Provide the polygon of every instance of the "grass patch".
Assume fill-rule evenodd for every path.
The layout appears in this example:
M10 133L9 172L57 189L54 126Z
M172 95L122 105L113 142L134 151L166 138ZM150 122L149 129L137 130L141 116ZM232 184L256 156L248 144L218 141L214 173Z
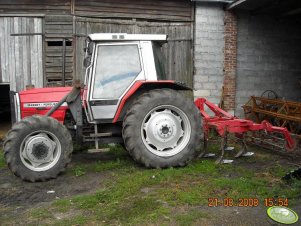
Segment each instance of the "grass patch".
M74 175L77 177L78 177L82 176L86 174L85 169L84 171L83 167L79 166L76 166L73 170Z
M206 213L202 212L198 210L189 210L191 211L187 211L187 213L175 215L177 216L175 218L178 225L182 226L193 225L199 220L205 218L209 219L210 217L210 215ZM195 225L197 225L196 223Z
M32 218L44 219L45 218L52 218L52 214L50 212L43 208L38 208L40 209L36 209L32 210L30 214Z
M2 149L0 149L0 168L2 168L6 167L6 162L4 158L4 153Z
M209 214L200 210L200 206L207 206L209 197L225 198L229 197L234 199L258 197L263 204L263 198L274 197L287 197L292 205L300 198L301 181L298 181L289 185L284 183L281 179L287 168L277 164L270 168L255 169L241 165L216 165L213 160L196 160L186 167L180 168L158 169L146 169L134 163L123 149L117 146L107 153L109 160L99 161L89 164L80 164L71 169L74 175L78 177L91 172L102 172L107 171L109 175L99 190L93 194L79 195L71 198L54 201L50 208L44 216L39 213L31 214L33 218L39 219L43 218L48 220L53 218L53 214L61 212L68 214L72 217L52 222L57 225L82 225L87 224L120 225L140 225L144 224L167 225L199 225L203 218L209 219ZM260 159L256 159L258 165L265 162ZM219 145L215 145L212 151L217 151ZM184 212L178 211L185 208Z

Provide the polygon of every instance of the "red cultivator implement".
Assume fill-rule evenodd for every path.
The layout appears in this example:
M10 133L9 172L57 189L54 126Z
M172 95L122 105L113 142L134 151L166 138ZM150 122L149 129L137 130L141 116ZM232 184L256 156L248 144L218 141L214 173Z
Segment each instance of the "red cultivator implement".
M250 156L255 154L247 151L247 145L246 147L247 138L251 138L253 142L263 145L263 144L268 145L273 147L285 149L285 151L290 152L296 149L297 145L297 141L294 139L292 137L286 128L273 126L268 121L263 121L259 124L252 121L251 120L239 119L231 115L218 107L214 104L203 98L200 98L195 101L195 103L203 117L204 137L204 151L200 156L207 156L207 144L209 132L211 129L215 130L222 139L221 146L221 154L216 163L224 162L222 163L233 162L230 160L222 160L226 149L230 149L227 145L227 139L228 133L233 133L236 138L240 139L242 144L242 148L235 156L236 158L242 156ZM205 110L206 106L214 116L210 116ZM252 136L248 136L248 132L252 132ZM279 141L283 143L283 145L279 145Z

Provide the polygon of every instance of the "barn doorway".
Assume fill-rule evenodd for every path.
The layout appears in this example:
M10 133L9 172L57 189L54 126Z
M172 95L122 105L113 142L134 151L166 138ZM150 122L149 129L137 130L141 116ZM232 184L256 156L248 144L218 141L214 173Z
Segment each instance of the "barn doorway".
M0 141L2 140L8 130L10 129L11 125L11 119L10 100L10 95L9 97L10 88L9 84L0 84Z

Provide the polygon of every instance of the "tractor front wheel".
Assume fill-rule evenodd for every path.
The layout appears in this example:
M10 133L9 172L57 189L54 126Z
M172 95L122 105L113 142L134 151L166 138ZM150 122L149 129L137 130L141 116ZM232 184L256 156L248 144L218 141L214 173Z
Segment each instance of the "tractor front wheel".
M175 90L167 89L152 90L142 95L136 100L128 111L125 117L123 127L123 137L126 148L134 159L147 167L156 168L162 168L180 166L184 166L197 155L200 150L200 143L203 134L202 127L202 121L200 113L192 101L185 97Z
M31 116L33 117L28 117L13 125L12 129L8 133L4 145L5 158L9 168L16 176L20 177L24 180L33 182L38 181L45 181L52 178L56 178L58 174L62 172L70 161L73 149L71 136L67 129L54 118L41 116Z

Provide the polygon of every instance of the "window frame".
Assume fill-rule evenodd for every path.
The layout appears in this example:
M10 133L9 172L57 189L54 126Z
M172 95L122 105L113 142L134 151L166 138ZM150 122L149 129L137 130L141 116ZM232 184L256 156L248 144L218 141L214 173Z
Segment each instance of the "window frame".
M92 75L90 79L89 94L89 101L109 100L120 100L130 88L137 80L142 80L138 78L144 77L141 79L145 79L143 63L141 54L140 42L138 41L130 41L128 42L122 42L102 43L96 43L95 48L94 50ZM137 47L139 57L140 65L141 70L140 71L136 76L134 80L131 83L120 96L115 98L116 99L98 98L94 98L93 95L95 86L96 70L97 58L98 56L99 46L124 46L126 45L136 45Z

